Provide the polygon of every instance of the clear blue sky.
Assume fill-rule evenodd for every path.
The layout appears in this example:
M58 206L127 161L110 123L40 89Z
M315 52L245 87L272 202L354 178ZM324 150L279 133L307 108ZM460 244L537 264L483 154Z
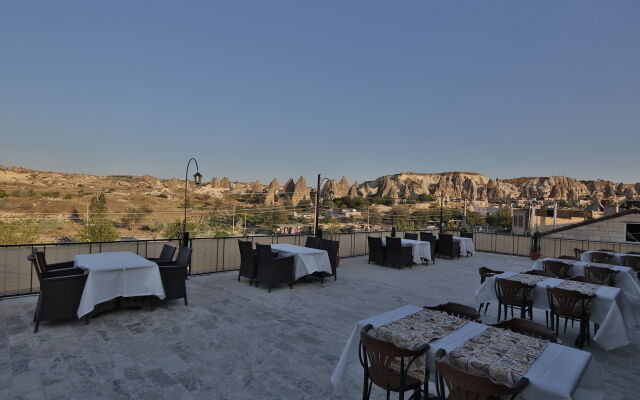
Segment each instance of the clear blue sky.
M223 176L241 180L268 179L304 175L310 180L319 171L329 176L362 180L400 171L435 172L449 170L473 170L495 177L558 175L639 182L640 114L640 3L636 1L328 1L6 1L0 2L0 164L48 170L101 174L145 174L181 177L188 157L196 156L205 179Z

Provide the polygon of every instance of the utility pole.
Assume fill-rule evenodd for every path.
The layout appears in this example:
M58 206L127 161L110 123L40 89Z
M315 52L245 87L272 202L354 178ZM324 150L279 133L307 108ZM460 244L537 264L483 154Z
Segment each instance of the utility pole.
M371 231L370 230L370 206L367 206L367 232Z
M233 208L232 225L232 234L235 234L235 219L236 205L234 204Z

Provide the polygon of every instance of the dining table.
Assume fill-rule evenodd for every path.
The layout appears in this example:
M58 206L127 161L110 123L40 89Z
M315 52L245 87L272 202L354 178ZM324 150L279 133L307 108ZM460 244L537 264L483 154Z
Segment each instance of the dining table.
M424 312L423 308L413 305L406 305L399 308L357 321L353 330L347 341L330 379L335 391L339 395L348 375L353 375L362 370L358 356L362 328L371 323L374 332L389 338L397 347L402 347L408 343L412 345L430 344L425 360L430 372L430 380L434 379L435 356L439 349L443 349L449 354L462 351L471 342L482 335L492 337L501 335L495 328L473 321L455 321L455 317L440 317L435 320L442 320L445 325L432 327L420 322L419 314ZM597 362L591 353L559 344L544 341L536 353L523 376L529 379L529 383L519 398L526 400L599 400L605 397L604 385ZM405 338L397 343L394 337ZM359 376L357 382L362 382ZM413 319L416 323L410 324Z
M416 264L420 264L424 261L432 261L431 252L431 246L430 242L402 238L401 241L403 247L412 247L412 261ZM383 246L386 246L386 238L383 236L382 241Z
M315 272L326 272L331 274L332 272L330 261L327 251L324 250L284 243L272 244L271 249L277 252L279 257L286 257L293 256L294 258L295 280L299 279L305 276L313 274Z

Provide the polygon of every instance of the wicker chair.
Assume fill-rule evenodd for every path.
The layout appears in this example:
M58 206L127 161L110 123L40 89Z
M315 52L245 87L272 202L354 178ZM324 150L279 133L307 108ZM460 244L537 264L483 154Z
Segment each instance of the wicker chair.
M564 332L566 332L568 320L579 321L580 325L580 332L575 342L576 347L583 348L585 339L590 346L590 321L591 303L596 295L589 296L580 292L554 287L547 287L547 293L551 316L551 328L556 330L556 334L559 334L560 317L565 318Z
M458 258L460 257L460 246L458 241L454 240L453 236L448 234L440 234L437 241L438 255L448 257L451 259Z
M389 399L391 391L399 393L399 399L404 399L406 391L414 391L410 399L422 399L422 394L427 395L427 385L429 373L426 361L424 369L417 372L417 368L411 368L418 357L425 357L430 347L428 343L415 350L410 350L399 348L392 343L380 340L371 336L369 332L373 326L369 324L362 329L360 335L359 358L364 371L363 394L362 399L370 399L372 383L378 386L387 392L387 399ZM423 381L409 375L409 371L418 373L424 377L424 387ZM395 371L394 366L400 371Z
M523 273L531 275L542 276L552 278L553 278L557 277L552 273L544 270L530 270Z
M557 341L557 334L544 325L526 319L512 318L512 319L493 324L491 326L508 330L528 336L546 340L556 343Z
M405 232L404 235L404 239L413 240L418 240L418 234L416 233L411 233Z
M631 268L636 271L638 277L640 280L640 256L632 255L630 255L634 253L629 253L626 255L622 256L622 263L623 265Z
M504 273L504 271L494 270L491 269L486 267L480 267L479 269L480 281L481 286L486 280L486 279L495 275ZM480 305L478 310L479 314L482 310L483 306L485 307L484 315L485 313L485 316L488 310L489 302L485 303L480 303Z
M424 306L424 310L425 309L444 312L450 315L454 316L471 321L482 322L479 313L472 307L465 305L457 303L447 302L449 303L442 304L435 306Z
M402 246L401 240L400 238L386 237L386 261L387 265L400 269L404 266L412 266L412 248L408 246Z
M445 361L446 352L443 348L436 353L436 386L438 399L461 400L471 399L478 400L489 400L507 398L513 399L527 387L529 383L528 378L522 378L512 387L495 383L486 377L471 374L453 367ZM449 396L446 395L445 386L448 390Z
M295 277L295 273L294 256L274 258L270 245L265 245L257 244L258 262L258 267L256 281L256 288L259 283L267 284L269 293L274 285L284 284L288 284L292 290Z
M507 319L507 312L510 307L513 318L513 308L519 308L521 312L519 317L524 319L528 311L530 319L534 318L532 314L533 304L533 290L536 285L528 285L524 283L516 281L499 278L495 279L495 291L499 302L498 321L499 323L502 312L502 307L504 307L504 319Z
M339 241L333 241L325 239L320 239L320 249L327 251L330 262L332 273L328 275L325 271L320 273L321 281L322 284L324 282L324 278L329 276L333 276L335 282L337 279L337 269L339 262Z
M436 257L437 251L437 239L432 235L424 238L420 238L421 241L425 241L430 243L431 262L435 264Z
M552 274L557 278L562 279L567 279L571 276L570 271L573 265L558 261L548 260L542 262L544 271L550 272Z
M382 265L385 263L385 257L386 249L382 242L382 238L368 236L367 240L368 240L369 255L368 259L368 263L374 262L375 264Z
M429 241L426 239L431 238L435 238L434 234L430 232L420 232L419 235L421 241Z
M176 251L176 247L166 244L164 244L159 257L157 258L146 258L149 260L155 262L161 261L162 262L170 262L172 261Z
M613 260L612 262L613 257L611 254L603 252L597 251L599 252L593 252L590 254L591 260L591 262L595 263L610 264L614 264Z
M84 274L84 271L80 269L75 267L74 261L70 261L50 264L46 262L46 258L44 252L38 250L34 248L32 251L32 254L40 269L41 273L47 277Z
M586 266L584 269L586 277L592 278L593 280L598 281L600 285L615 286L615 276L619 272L610 268L595 266Z
M257 274L257 260L256 253L253 249L252 242L248 241L238 240L239 250L240 250L241 262L238 277L238 282L243 277L249 279L250 287L256 278Z
M314 236L307 236L305 243L305 247L317 249L320 249L321 241L322 240L318 237Z
M34 267L40 286L40 290L33 320L35 321L34 333L38 333L40 322L46 321L76 318L82 295L88 275L82 273L78 274L68 274L64 275L48 274L44 271L36 256L36 252L27 257ZM78 268L73 270L80 271Z
M578 248L574 248L574 253L577 260L581 260L581 258L582 254L587 250L580 249Z
M179 246L178 253L175 261L171 262L163 262L159 263L159 269L166 296L164 300L184 299L184 304L188 305L187 293L186 286L187 272L192 252L191 248L184 246Z

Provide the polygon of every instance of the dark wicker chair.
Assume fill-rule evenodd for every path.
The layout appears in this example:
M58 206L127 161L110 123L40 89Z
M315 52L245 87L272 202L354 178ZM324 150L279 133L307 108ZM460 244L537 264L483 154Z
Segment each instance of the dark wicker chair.
M574 248L574 253L577 260L581 260L581 258L582 254L587 250L580 249L578 248Z
M425 309L444 312L450 315L454 316L471 321L480 322L481 320L479 313L472 307L465 305L457 303L447 302L449 303L442 304L435 306L424 306L424 310Z
M493 324L491 326L508 330L528 336L546 340L553 342L557 342L557 334L544 325L526 319L512 318L512 319Z
M241 262L238 277L239 282L242 276L250 280L249 281L251 286L257 275L257 259L256 252L254 251L252 242L248 241L238 240L239 247L241 259Z
M610 264L614 264L613 260L613 256L611 254L603 252L593 252L590 254L591 260L591 262L595 263Z
M78 274L68 274L64 275L48 274L43 270L36 256L36 252L27 257L34 267L40 286L40 290L33 320L35 321L34 333L38 333L40 322L46 321L76 318L82 295L88 275L82 273ZM81 270L73 268L77 271Z
M169 262L159 262L159 268L165 292L165 300L184 299L184 304L188 305L187 293L186 286L187 272L192 252L191 248L184 246L179 246L178 253L175 261Z
M580 325L580 332L575 342L576 347L583 348L585 339L590 346L590 321L591 303L595 296L589 296L579 292L555 287L547 287L547 293L551 317L551 328L555 330L557 335L559 333L560 317L565 318L565 323L564 330L566 333L567 323L568 320L579 321Z
M553 278L557 277L552 273L544 270L530 270L523 273L525 273L526 274Z
M431 262L435 264L436 257L437 251L437 239L432 235L424 237L421 236L420 240L422 241L429 242L430 244L430 248Z
M504 307L504 319L507 319L507 312L510 307L512 318L514 307L520 309L520 318L525 318L528 311L529 315L529 319L533 318L532 312L533 308L533 290L536 285L528 285L524 283L516 281L499 278L495 279L495 290L498 301L498 322L500 321L503 307Z
M638 277L640 280L640 256L632 255L630 255L634 253L629 253L626 255L622 256L622 263L623 265L631 268L636 271Z
M458 258L460 257L460 246L458 241L454 240L453 236L449 234L440 234L437 241L437 249L439 257L447 257L451 259Z
M31 254L35 257L34 261L38 263L41 273L47 277L84 274L84 271L75 267L74 261L70 261L50 264L46 262L46 258L44 252L33 249Z
M295 277L295 273L294 256L284 257L274 257L270 245L265 245L257 244L258 262L258 267L256 281L256 288L259 283L267 284L269 293L274 286L281 284L288 284L292 290Z
M385 257L386 249L383 243L381 238L368 236L368 242L369 254L368 263L372 262L379 265L383 265L385 262Z
M491 269L486 267L480 267L479 269L480 281L481 286L486 280L486 279L495 275L504 273L504 271L494 270ZM488 310L489 302L485 303L480 303L480 306L478 310L479 314L482 311L483 305L485 308L484 314L486 314Z
M159 257L157 258L146 258L149 260L155 262L169 262L173 261L173 258L177 249L173 246L166 244L164 244Z
M548 260L542 262L544 271L550 272L552 274L557 278L562 279L567 279L571 276L570 272L572 265L560 261Z
M446 351L442 348L436 353L436 377L435 381L438 399L461 400L488 400L508 398L513 399L527 387L529 383L528 378L522 378L512 387L492 382L489 378L468 373L453 367L445 361ZM445 389L445 385L448 390L448 398Z
M413 240L418 240L418 234L416 233L411 233L405 232L404 235L404 239Z
M412 368L415 361L420 357L425 357L430 347L428 343L415 350L410 350L399 348L392 343L380 340L371 336L368 332L372 329L372 325L368 324L362 329L360 335L359 358L364 371L363 394L362 398L366 400L370 398L372 384L378 386L387 392L387 399L389 399L391 391L399 393L399 399L404 399L406 391L414 391L410 399L416 399L427 398L427 383L423 384L422 380L408 375L411 370L417 372L417 368ZM424 369L419 372L424 378L424 383L428 381L429 373L426 361ZM400 371L395 371L394 366Z
M429 232L421 232L419 233L420 237L420 240L423 241L429 241L426 239L431 238L435 238L435 236L433 233Z
M401 240L400 238L386 237L386 261L387 265L400 269L404 266L412 266L412 248L408 246L402 246Z
M332 273L328 275L325 271L320 273L321 281L322 284L324 282L324 278L329 276L333 276L335 282L337 279L337 269L339 262L339 241L333 241L325 239L320 239L320 249L327 251L330 262Z
M317 249L320 249L321 244L321 240L319 237L313 236L307 236L305 243L305 247Z
M600 285L615 286L615 276L619 272L610 268L595 266L587 266L584 268L585 276L599 282Z

